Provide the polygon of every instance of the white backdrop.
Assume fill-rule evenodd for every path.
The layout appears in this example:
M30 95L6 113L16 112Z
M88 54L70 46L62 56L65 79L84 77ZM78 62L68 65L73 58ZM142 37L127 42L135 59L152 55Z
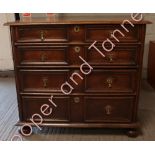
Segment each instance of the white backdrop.
M13 69L13 65L12 58L11 49L10 34L9 27L5 26L2 25L8 21L12 21L16 19L14 19L14 15L13 13L9 14L5 13L0 13L0 70L11 70Z

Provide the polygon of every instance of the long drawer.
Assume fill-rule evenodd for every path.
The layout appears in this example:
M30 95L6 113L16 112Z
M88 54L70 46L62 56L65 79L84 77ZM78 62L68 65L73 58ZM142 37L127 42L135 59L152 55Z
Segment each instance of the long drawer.
M109 122L116 122L114 123L125 122L123 123L130 122L132 119L132 115L135 101L135 97L129 96L131 97L121 97L113 96L109 97L97 96L80 96L74 95L76 96L55 96L53 97L53 101L57 107L53 106L49 100L50 97L44 96L41 97L37 96L31 97L33 96L22 96L22 109L24 109L22 115L23 121L30 121L30 117L31 119L32 117L35 122L40 121L40 116L39 118L38 113L43 119L43 123L50 122L69 122L71 121L72 123L77 122L97 123L102 122L108 123ZM38 114L36 115L34 117L34 114Z
M141 41L141 39L138 34L138 24L133 27L130 25L125 25L125 27L123 27L119 24L109 25L96 25L92 24L94 25L66 25L38 26L24 26L16 27L15 37L15 41L20 43L25 42L39 43L40 42L44 43L53 42L67 42L71 41L71 42L75 41L84 42L92 42L96 40L100 42L102 42L108 38L112 41L117 43L119 39L120 42L132 42L137 43L135 42ZM112 37L112 33L114 36L116 37ZM128 30L129 32L126 31Z
M19 71L19 72L21 91L22 92L46 92L55 92L62 93L61 88L62 84L67 83L65 82L69 83L63 86L63 90L66 92L77 93L135 93L136 89L137 81L136 82L137 76L137 70L115 70L95 69L91 71L90 75L85 75L79 70L74 69L68 70L67 69L55 70L49 69L51 70L25 70L23 69Z
M102 55L93 48L89 50L89 46L81 45L73 45L67 46L69 45L65 45L57 46L59 45L54 45L52 46L47 47L41 46L17 46L15 56L16 54L16 64L22 66L28 65L45 66L79 66L83 63L79 57L80 55L87 62L92 66L103 66L101 67L108 66L135 66L139 65L139 60L138 56L140 51L138 45L134 45L130 46L126 45L123 46L119 45L116 46L113 51L109 52L104 51L102 47L100 46L96 47L105 55L105 57L101 56Z

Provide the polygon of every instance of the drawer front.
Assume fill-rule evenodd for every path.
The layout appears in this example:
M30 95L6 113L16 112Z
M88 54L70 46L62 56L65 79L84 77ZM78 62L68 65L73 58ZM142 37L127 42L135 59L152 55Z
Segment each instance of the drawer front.
M69 71L67 70L21 70L19 71L20 81L21 91L24 92L61 92L61 85L65 82L66 82L69 76Z
M76 45L66 46L57 46L53 45L55 46L43 47L45 46L20 46L16 47L16 53L15 51L16 59L16 64L21 65L30 65L53 66L64 66L77 65L81 65L81 60L79 59L79 55L83 57L84 57L84 50L83 46Z
M19 42L67 42L68 40L68 35L67 28L66 26L57 25L53 26L23 26L23 27L21 26L15 30L17 31L16 34L16 41Z
M87 25L86 28L85 41L88 42L94 42L95 40L99 41L103 41L102 42L106 40L107 38L114 42L118 42L117 40L118 39L121 42L136 42L140 40L138 33L138 27L136 24L133 28L131 25L125 25L125 28L130 31L128 32L126 32L121 25ZM114 33L114 35L115 37L118 38L116 39L110 35L113 34L114 31L117 31L115 30L119 30L119 33L118 31Z
M117 46L110 52L104 51L104 49L100 46L98 47L97 47L105 56L104 58L96 49L92 48L88 50L88 47L85 47L85 53L87 62L93 66L99 66L103 65L112 66L116 65L119 66L131 66L138 65L139 63L138 54L139 56L139 46Z
M92 73L89 76L85 77L85 91L88 92L99 93L97 92L110 93L134 93L136 88L136 83L137 75L136 70L129 70L131 71L125 70L108 70L94 69Z
M132 121L132 116L133 108L135 100L133 97L95 97L85 97L84 102L85 106L84 107L84 111L85 117L84 115L85 122L128 122Z
M57 107L53 106L51 102L50 102L48 97L22 97L22 109L23 113L22 114L24 121L30 121L30 118L35 114L39 114L43 119L43 123L48 122L68 122L70 119L70 101L69 97L64 97L56 96L53 98L53 102L57 105ZM36 123L37 121L39 122L41 121L39 117L38 116L34 116L33 119ZM52 109L52 113L51 111ZM48 107L50 108L47 108ZM42 112L43 111L45 112Z
M16 50L17 60L17 64L20 65L68 65L69 62L67 53L68 53L68 47L66 46L61 46L45 47L39 46L41 47L30 46L32 47L22 46L18 46Z

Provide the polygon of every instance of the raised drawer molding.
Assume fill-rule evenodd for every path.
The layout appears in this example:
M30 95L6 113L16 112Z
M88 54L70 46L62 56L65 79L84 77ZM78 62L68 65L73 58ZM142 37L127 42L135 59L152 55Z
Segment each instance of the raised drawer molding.
M129 136L138 136L139 125L137 117L142 66L146 24L151 23L148 21L136 21L130 17L129 19L118 19L94 18L85 16L76 18L66 17L56 20L50 19L33 19L30 21L20 21L12 22L5 24L10 26L12 43L12 49L16 79L16 84L19 109L19 122L16 124L23 126L23 132L27 133L30 129L25 124L32 126L37 126L62 127L95 128L124 128ZM107 52L106 49L110 49L113 45L113 50ZM124 28L121 24L125 21ZM39 120L41 115L42 121Z

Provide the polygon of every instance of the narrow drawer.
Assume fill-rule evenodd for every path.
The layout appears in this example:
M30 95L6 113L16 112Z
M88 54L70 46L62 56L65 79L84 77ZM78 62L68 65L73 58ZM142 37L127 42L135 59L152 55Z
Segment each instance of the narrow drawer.
M67 28L64 24L64 26L59 25L56 25L52 26L21 26L16 28L16 41L19 42L67 42L68 40L68 35Z
M84 108L84 112L85 116L84 115L85 122L123 122L128 122L132 121L132 116L135 99L134 97L97 97L93 96L95 97L85 97L84 100L84 104L85 104Z
M132 46L121 46L117 45L111 52L108 52L103 49L102 46L97 47L105 56L104 58L96 49L92 48L88 50L89 47L85 47L85 51L86 59L89 64L93 66L106 66L104 65L111 66L135 66L139 64L139 60L138 56L140 51L139 46L135 45L136 46L130 45Z
M121 31L122 32L117 32L115 33L115 37L121 42L138 42L140 40L138 31L138 27L136 24L133 28L131 25L125 25L125 28L130 31L128 32L126 32L125 29L122 28L121 25L117 25L113 24L115 25L86 25L85 40L87 42L94 42L95 40L99 41L103 41L102 42L106 40L107 38L113 41L113 42L117 42L117 40L113 37L111 37L111 33L112 35L114 31L117 30ZM123 33L124 35L124 36L121 34L119 33Z
M88 92L99 93L97 92L110 93L134 93L136 88L137 71L135 70L108 70L94 69L90 75L86 77L85 78L85 91Z
M69 97L56 96L53 98L53 102L57 105L57 107L53 106L51 102L50 102L48 97L33 97L23 96L22 99L22 108L23 114L22 112L23 120L24 121L30 121L30 117L31 119L34 114L40 115L43 119L43 123L50 122L66 122L70 121L70 101ZM44 109L42 110L45 110L48 105L50 107L44 112L49 115L46 116L44 113L41 112L42 107L42 105ZM35 116L33 120L36 122L39 121L39 122L41 121L39 117L37 116ZM51 109L52 107L52 112L51 112L50 108ZM46 107L44 106L43 105L46 105Z
M20 70L19 72L21 91L24 92L61 92L61 85L68 80L69 76L69 70Z

